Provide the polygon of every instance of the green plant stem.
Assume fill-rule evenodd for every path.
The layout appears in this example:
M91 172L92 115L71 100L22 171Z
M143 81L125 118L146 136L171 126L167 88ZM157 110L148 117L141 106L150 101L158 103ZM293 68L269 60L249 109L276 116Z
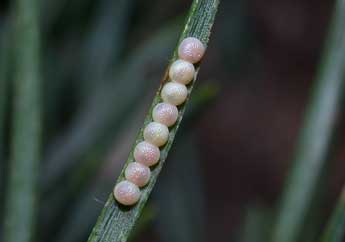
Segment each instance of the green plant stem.
M10 50L9 52L10 46L10 41L8 37L9 31L7 20L3 22L5 23L1 25L0 42L0 168L4 162L3 160L5 156L4 154L5 134L5 121L7 106L8 91L9 83L8 79L9 77L8 73L9 68Z
M139 217L144 206L154 185L167 157L169 151L182 118L186 105L186 104L180 106L178 122L170 129L170 136L168 142L161 150L161 159L159 164L152 169L152 176L150 182L146 187L142 189L142 195L140 200L135 206L129 207L122 206L115 201L112 194L109 197L88 240L90 242L112 242L119 241L123 242L127 240L134 225ZM213 24L219 2L218 0L194 0L185 25L181 35L180 36L180 41L188 36L193 36L201 40L206 46L209 39L211 28ZM144 125L145 126L152 121L151 113L154 106L161 101L160 95L161 85L155 97L145 120ZM125 165L126 167L129 162L133 162L133 148ZM142 128L137 138L135 144L143 140ZM168 81L167 71L161 83L163 84ZM124 172L122 171L118 181L124 180ZM171 62L177 59L176 48ZM188 86L189 93L191 92L195 79L192 84Z
M8 162L7 155L6 133L6 117L8 109L8 100L9 96L8 92L9 88L9 81L10 75L9 75L11 51L9 51L11 46L10 44L11 42L9 38L9 28L8 19L4 20L0 27L0 89L0 193L4 195L5 183L6 167ZM0 216L3 217L4 207L4 200L0 198ZM2 233L0 225L0 239Z
M341 194L337 205L324 232L322 236L321 242L342 242L345 234L345 188L343 188L343 190Z
M104 151L99 151L93 159L97 161L88 162L74 172L73 179L69 179L66 184L70 184L66 190L66 185L57 190L55 195L43 203L48 204L43 207L42 214L49 214L51 221L57 220L57 214L61 215L62 211L68 213L68 217L64 215L63 225L55 236L57 242L67 242L78 241L86 234L94 222L101 209L96 209L95 206L99 204L92 199L89 199L97 194L104 194L110 189L114 181L110 178L99 174L100 166L105 166L104 162L100 162L104 157ZM183 130L188 131L193 121L200 112L205 110L205 106L214 100L217 90L216 86L212 85L203 85L194 89L191 100L185 113ZM133 123L132 128L123 130L123 133L132 133L131 130L142 120L137 113L135 116L127 121ZM85 191L87 185L90 187L90 183L95 180L96 174L98 178L97 182ZM116 139L116 143L123 142L123 139L120 137ZM44 224L49 223L49 219L42 219ZM148 220L141 216L139 220ZM134 230L138 232L138 224ZM48 230L46 233L50 235L52 232ZM75 200L67 199L72 196ZM132 236L137 233L133 231L131 235ZM43 241L48 240L44 236ZM184 150L185 150L181 144L180 147ZM137 122L132 120L141 120ZM67 202L70 207L66 206ZM144 213L147 208L145 206ZM176 164L172 166L177 167Z
M39 98L40 94L39 65L39 34L37 10L38 9L36 0L16 0L14 3L14 38L16 47L15 58L14 93L13 134L11 149L11 155L10 170L7 190L4 238L4 242L27 242L32 241L36 215L36 206L38 163L40 156L40 115L41 111Z
M304 126L301 133L296 154L286 187L283 193L281 204L273 234L273 242L293 242L297 240L307 212L311 204L317 187L317 183L326 160L333 129L340 100L343 93L343 87L345 79L345 29L343 25L345 21L345 0L336 0L335 11L331 25L331 29L323 56L310 102L308 106Z

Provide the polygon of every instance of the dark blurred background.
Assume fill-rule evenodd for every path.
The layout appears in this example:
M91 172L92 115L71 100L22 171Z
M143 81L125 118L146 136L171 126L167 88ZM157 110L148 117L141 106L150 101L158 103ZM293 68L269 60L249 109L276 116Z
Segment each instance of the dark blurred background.
M222 0L206 55L203 61L191 102L165 167L133 236L133 241L191 242L210 241L252 241L247 235L253 233L251 223L261 224L260 233L268 233L290 163L321 54L334 2L323 0L251 0ZM77 242L86 240L128 154L175 46L191 1L85 0L41 1L40 21L42 45L41 52L42 60L44 120L44 152L40 174L41 191L39 209L38 241L65 242ZM345 178L344 171L345 139L339 134L328 166L329 171L320 189L324 189L316 212L311 216L320 221L307 236L312 239L319 235L319 230L329 216ZM0 35L8 35L11 11L9 1L0 1ZM10 136L10 122L6 120L6 140L1 170L1 195L4 191ZM6 113L10 116L12 112L12 102L9 93Z

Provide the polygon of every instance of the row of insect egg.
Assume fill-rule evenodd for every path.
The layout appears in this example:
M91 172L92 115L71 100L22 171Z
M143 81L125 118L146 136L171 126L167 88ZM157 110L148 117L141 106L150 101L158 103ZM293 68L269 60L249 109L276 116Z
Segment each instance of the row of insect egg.
M178 55L179 59L174 62L170 67L169 72L169 77L171 81L166 83L161 90L161 97L163 101L155 106L152 112L152 117L153 121L146 126L143 133L144 141L137 144L134 150L134 156L135 162L129 163L125 170L125 178L127 179L120 182L114 187L114 196L117 201L124 205L133 205L139 200L141 195L140 188L145 186L149 182L151 174L150 167L158 163L160 156L160 147L164 146L168 140L169 136L169 127L173 126L177 120L178 116L178 106L184 103L188 95L187 85L194 79L195 73L194 64L200 61L205 51L205 48L201 41L192 37L188 37L181 42L178 49Z

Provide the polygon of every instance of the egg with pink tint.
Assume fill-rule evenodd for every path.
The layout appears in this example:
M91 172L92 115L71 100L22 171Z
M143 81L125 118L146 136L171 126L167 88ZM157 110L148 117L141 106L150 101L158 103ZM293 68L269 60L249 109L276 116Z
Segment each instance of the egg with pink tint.
M163 87L161 92L161 96L164 102L177 106L185 102L186 99L188 95L188 91L185 85L175 82L167 82Z
M152 122L148 124L144 130L143 134L145 141L146 141L158 147L163 146L167 141L169 137L169 129L163 124L156 122Z
M122 204L128 206L133 205L138 202L139 199L141 194L140 190L138 187L138 186L131 182L127 181L120 181L115 187L113 191L114 196L117 201Z
M199 62L203 56L205 52L205 47L199 39L193 37L190 37L186 38L181 42L179 46L178 51L179 58L194 64L195 63Z
M145 141L144 141L137 144L134 150L134 157L136 161L146 166L152 166L156 164L159 160L160 156L160 151L158 147L152 144Z
M177 107L168 103L158 103L154 108L152 112L152 116L154 121L165 125L168 127L174 125L177 120L178 116L178 111Z
M169 75L170 79L176 82L183 84L188 84L192 81L194 77L195 71L194 65L184 60L176 60L170 67L169 71Z
M145 186L148 182L150 178L151 173L149 168L146 166L140 163L136 162L132 162L126 167L125 172L125 178L129 181L140 187L141 187Z

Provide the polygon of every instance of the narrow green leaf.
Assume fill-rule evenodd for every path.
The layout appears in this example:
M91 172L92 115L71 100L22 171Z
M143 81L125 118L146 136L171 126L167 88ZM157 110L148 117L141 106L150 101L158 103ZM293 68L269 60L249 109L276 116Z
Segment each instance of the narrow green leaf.
M135 206L129 207L122 206L115 202L112 193L109 197L88 240L90 242L112 242L119 241L123 242L127 240L147 200L167 157L177 130L182 118L186 105L185 103L180 109L178 121L170 130L170 136L168 141L161 151L161 159L158 165L152 169L152 175L150 183L146 187L142 189L142 195L140 200ZM184 28L180 37L180 41L187 36L193 36L201 40L206 45L207 45L219 2L218 0L194 0ZM151 115L153 107L159 102L161 101L160 95L161 85L154 99L144 123L144 126L152 121ZM142 128L136 140L135 144L143 140ZM133 148L125 165L126 166L129 162L133 162ZM166 73L161 83L165 83L168 79L167 74ZM171 62L172 61L176 60L177 56L176 48ZM191 92L194 82L188 86L189 93ZM118 180L119 181L124 179L123 170Z
M37 178L40 155L40 145L41 131L40 118L41 108L40 99L39 56L39 34L37 10L37 0L16 0L14 3L14 38L16 47L15 57L14 96L13 131L12 138L10 170L6 198L6 208L4 238L4 242L28 242L32 240L35 223L36 213Z
M303 220L304 221L300 231L303 231L298 238L298 242L312 241L316 241L320 238L320 233L324 225L324 212L323 208L325 207L326 199L327 201L327 196L329 176L333 176L329 172L331 163L326 163L323 170L319 176L316 186L317 186L317 191L313 198L313 199L309 207L305 217ZM329 161L331 160L332 152L334 148L334 142L332 142L331 150L329 150L329 155L327 159Z
M9 78L10 78L9 72L10 68L11 51L10 51L11 42L9 37L10 35L8 19L4 19L6 20L0 25L0 193L4 195L5 185L6 173L6 168L8 161L8 149L6 141L6 129L7 121L6 117L8 112L8 103L10 84ZM4 211L4 199L0 199L0 215L2 218ZM0 221L0 239L2 232L2 221Z
M339 101L344 91L343 87L345 79L345 30L344 26L345 18L345 0L337 0L329 37L327 41L325 50L316 80L316 85L307 109L306 117L297 148L296 154L292 168L290 172L286 188L283 194L277 222L275 227L272 242L293 242L297 240L307 212L311 204L321 172L326 160L333 129L336 120L336 116L339 105Z
M8 35L9 35L9 30L7 21L4 21L4 24L1 25L0 42L0 163L0 167L3 163L2 160L4 157L4 145L5 137L4 139L5 127L5 121L7 106L8 90L9 82L8 78L10 53L9 49L10 47L9 41L10 42Z
M345 230L345 190L344 188L341 194L337 205L324 232L321 241L324 242L341 242L344 240Z
M81 165L77 171L73 173L73 179L68 180L65 184L69 184L66 189L66 185L62 186L52 197L50 195L48 201L44 201L42 214L51 216L51 221L55 221L58 214L61 215L62 210L66 212L66 202L71 207L68 211L69 216L64 216L63 225L59 230L59 232L55 237L57 242L67 242L80 241L90 230L101 209L98 202L93 198L97 194L106 194L113 185L113 180L108 177L102 176L97 178L97 182L85 191L86 186L95 179L95 174L101 166L108 165L100 161L104 155L104 150L101 155L97 155L92 159L98 159ZM202 85L194 90L191 100L185 114L183 130L188 130L192 121L198 114L200 109L205 110L205 106L213 100L214 100L217 89L214 85ZM128 134L138 123L137 121L133 122L133 119L142 121L137 113L135 118L128 119L126 129L122 131ZM141 216L139 220L144 228L148 219ZM137 225L131 235L133 238L141 229ZM180 149L185 150L183 145L179 145L180 148L176 148L176 151ZM124 141L118 137L116 143ZM195 191L188 196L192 196L199 191ZM47 219L43 219L43 223L47 225ZM76 201L71 201L70 197L76 198ZM50 232L45 230L46 233L51 234ZM144 213L149 209L145 208ZM180 160L175 157L175 161ZM134 124L128 125L129 122ZM173 165L175 168L178 164ZM73 184L77 183L77 187ZM150 212L151 216L153 211ZM154 210L152 208L148 210Z

